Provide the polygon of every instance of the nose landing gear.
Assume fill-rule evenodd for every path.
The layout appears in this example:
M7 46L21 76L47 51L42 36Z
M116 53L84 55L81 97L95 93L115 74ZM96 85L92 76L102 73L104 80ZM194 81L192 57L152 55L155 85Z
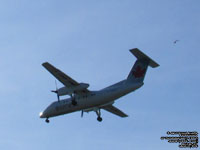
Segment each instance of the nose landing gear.
M46 118L45 122L48 123L50 122L48 118Z

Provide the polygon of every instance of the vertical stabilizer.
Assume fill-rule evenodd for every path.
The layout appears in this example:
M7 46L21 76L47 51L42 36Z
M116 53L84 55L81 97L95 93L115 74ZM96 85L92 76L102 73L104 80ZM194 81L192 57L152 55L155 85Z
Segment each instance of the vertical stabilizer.
M158 64L153 60L145 54L138 49L136 47L135 49L131 49L130 51L137 59L127 78L128 81L141 82L143 82L148 66L151 66L153 68L157 67L160 65Z

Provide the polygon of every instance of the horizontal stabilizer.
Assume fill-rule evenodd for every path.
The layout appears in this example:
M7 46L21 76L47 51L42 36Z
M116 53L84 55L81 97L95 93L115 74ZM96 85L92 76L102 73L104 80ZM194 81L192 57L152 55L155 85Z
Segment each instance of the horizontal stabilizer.
M145 54L138 49L136 48L132 49L129 51L138 59L145 59L149 61L149 66L151 66L153 68L157 67L160 65L157 63Z

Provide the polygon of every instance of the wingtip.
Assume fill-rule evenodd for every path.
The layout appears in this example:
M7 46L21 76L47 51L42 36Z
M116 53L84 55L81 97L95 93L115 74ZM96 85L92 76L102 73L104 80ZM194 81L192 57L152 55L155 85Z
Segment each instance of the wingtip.
M44 62L43 64L42 62L42 66L45 66L45 64L50 64L48 62Z
M129 49L130 52L134 51L138 51L140 49L136 48Z

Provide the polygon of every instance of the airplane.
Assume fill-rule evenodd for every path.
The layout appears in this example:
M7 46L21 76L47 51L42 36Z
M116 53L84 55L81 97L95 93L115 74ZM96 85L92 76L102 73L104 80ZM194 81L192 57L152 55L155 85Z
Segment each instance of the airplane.
M114 114L120 117L127 117L129 116L117 108L113 105L116 100L125 95L138 89L143 86L145 76L148 66L154 68L160 66L157 63L137 48L133 48L135 49L130 49L130 51L137 59L130 72L127 78L117 83L102 89L98 91L90 91L88 88L90 84L84 83L80 83L76 81L49 63L48 62L42 63L43 67L47 69L52 75L64 85L64 87L51 91L57 94L57 100L49 105L44 111L39 114L40 118L46 118L45 122L49 123L50 122L49 118L66 114L78 111L81 111L81 117L83 117L83 113L93 111L97 113L97 119L100 123L102 121L101 112L102 109ZM65 95L69 95L71 97L66 99L61 100L60 97Z

